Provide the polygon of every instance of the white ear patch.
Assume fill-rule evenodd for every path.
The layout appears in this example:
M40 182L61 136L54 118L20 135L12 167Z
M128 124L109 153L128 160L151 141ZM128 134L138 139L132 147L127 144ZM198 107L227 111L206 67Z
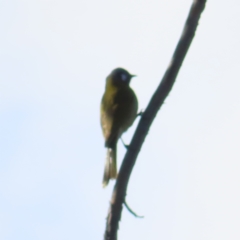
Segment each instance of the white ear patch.
M122 75L121 73L121 79L122 81L126 81L127 80L127 76L124 72Z

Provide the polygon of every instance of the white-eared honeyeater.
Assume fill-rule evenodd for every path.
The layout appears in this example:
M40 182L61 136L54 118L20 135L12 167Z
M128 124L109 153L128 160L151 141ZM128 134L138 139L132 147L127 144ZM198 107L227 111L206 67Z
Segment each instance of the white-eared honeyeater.
M107 149L107 156L104 173L103 180L103 186L105 187L108 183L110 179L115 179L117 176L117 140L121 137L122 133L126 131L133 123L137 115L138 103L137 98L134 92L129 85L131 78L135 76L130 74L129 72L124 69L120 68L116 68L107 76L106 81L106 85L104 94L102 98L101 105L101 125L103 133L105 140L105 146Z

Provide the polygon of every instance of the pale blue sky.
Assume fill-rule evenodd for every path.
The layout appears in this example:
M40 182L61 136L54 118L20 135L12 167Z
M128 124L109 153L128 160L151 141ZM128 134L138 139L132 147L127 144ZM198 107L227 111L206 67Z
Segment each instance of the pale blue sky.
M144 109L164 73L181 32L192 1L188 0L176 1L143 1L123 0L119 1L47 0L0 0L0 211L0 240L49 240L102 239L113 183L103 190L101 183L106 152L99 122L99 103L104 90L105 78L113 68L121 66L137 76L131 84L138 96L140 109ZM238 1L209 0L195 38L173 89L155 120L142 149L130 180L127 198L129 205L140 215L144 215L145 219L136 219L124 209L119 232L119 240L145 239L184 240L220 240L239 239L240 211L240 126L240 73L239 69L240 43L239 27L240 19ZM137 123L123 136L125 143L129 142ZM124 147L119 143L118 158L120 163L125 152Z

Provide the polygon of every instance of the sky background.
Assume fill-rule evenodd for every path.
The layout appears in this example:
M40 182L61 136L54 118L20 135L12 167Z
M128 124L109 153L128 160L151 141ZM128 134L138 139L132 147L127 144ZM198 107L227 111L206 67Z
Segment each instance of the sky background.
M123 67L139 77L133 79L131 85L138 97L140 109L144 109L164 74L180 35L192 1L126 0L117 1L107 0L57 0L0 0L0 240L56 240L103 239L106 218L113 186L113 182L104 190L101 185L106 152L99 122L99 107L104 88L106 76L116 67ZM140 153L131 177L126 201L137 214L144 215L145 219L136 219L124 208L120 224L119 240L145 239L184 240L236 240L240 238L239 228L240 222L240 126L240 82L239 59L240 54L239 13L239 0L209 0L202 16L197 32L172 91L155 119ZM133 126L122 138L129 143L138 121ZM119 165L126 151L120 142L118 148Z

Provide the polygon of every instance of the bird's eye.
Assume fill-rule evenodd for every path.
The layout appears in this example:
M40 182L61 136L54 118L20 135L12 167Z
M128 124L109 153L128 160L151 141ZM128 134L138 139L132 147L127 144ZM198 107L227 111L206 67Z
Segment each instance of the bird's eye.
M127 79L127 75L125 74L121 74L121 79L122 81L126 81Z

